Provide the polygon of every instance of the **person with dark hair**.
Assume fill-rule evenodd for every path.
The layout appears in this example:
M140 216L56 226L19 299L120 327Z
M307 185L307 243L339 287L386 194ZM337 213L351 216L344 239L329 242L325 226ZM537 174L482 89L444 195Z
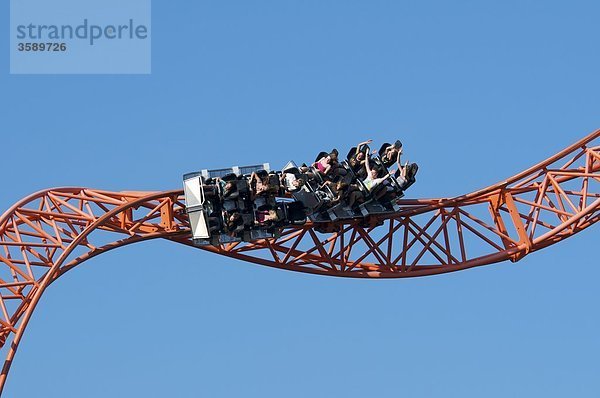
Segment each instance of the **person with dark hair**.
M336 183L330 182L326 182L324 185L328 186L334 196L330 203L333 207L339 203L342 203L352 209L353 209L359 204L364 202L364 196L356 184L349 184L343 181L339 181Z
M337 158L338 158L336 153L332 152L326 156L321 157L320 159L315 162L312 166L322 177L326 178L331 172L333 168L337 162Z
M330 155L332 158L331 164L331 168L327 176L328 179L335 182L339 179L343 178L347 175L348 171L346 169L343 165L339 163L337 153L337 149L336 152L332 152Z
M379 154L382 162L386 167L390 167L402 153L402 144L398 139L394 144L385 146L383 149L383 153Z
M379 173L377 169L372 169L370 166L369 161L366 161L365 164L366 177L363 181L364 184L369 191L372 191L376 186L380 184L388 177L389 177L390 173L382 177L379 177Z
M237 211L229 213L225 213L225 229L229 235L233 237L235 236L244 229L244 221L242 215Z
M226 182L223 188L223 198L226 199L230 198L233 194L237 192L237 186L234 181L230 181Z
M268 174L264 173L267 175L260 177L255 171L251 175L249 182L250 186L252 189L252 194L253 198L260 195L265 195L269 193L271 189L269 178Z
M366 153L367 151L365 147L373 141L370 138L369 140L359 143L354 153L348 161L348 163L352 169L356 174L360 173L364 166L363 166L368 154Z
M386 194L387 190L380 185L394 172L390 172L383 177L379 177L379 172L375 169L371 169L368 160L365 164L365 168L367 176L363 181L365 186L374 197L374 198L378 200Z
M333 197L329 203L330 206L334 206L341 202L345 195L345 192L348 186L346 182L339 181L335 183L331 181L327 181L321 185L321 189L327 187L333 196Z

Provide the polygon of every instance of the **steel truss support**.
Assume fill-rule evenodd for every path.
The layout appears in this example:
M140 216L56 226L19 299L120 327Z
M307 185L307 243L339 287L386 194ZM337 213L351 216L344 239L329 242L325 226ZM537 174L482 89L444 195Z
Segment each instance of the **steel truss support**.
M595 223L600 217L600 146L598 130L547 160L507 180L479 191L451 199L401 200L402 210L391 215L375 216L336 223L314 225L310 223L285 229L279 238L254 242L200 247L205 250L245 261L282 269L330 276L364 278L398 278L440 274L508 260L517 262L526 255L567 238ZM41 191L21 200L0 217L0 345L6 353L6 360L0 374L0 394L28 322L45 289L59 277L82 262L114 248L150 239L161 238L192 246L182 192L111 192L82 188L58 188Z

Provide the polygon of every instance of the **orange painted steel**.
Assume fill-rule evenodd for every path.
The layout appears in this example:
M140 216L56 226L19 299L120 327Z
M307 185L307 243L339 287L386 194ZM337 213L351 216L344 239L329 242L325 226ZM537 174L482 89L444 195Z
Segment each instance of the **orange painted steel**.
M218 247L204 246L199 248L241 260L282 269L330 276L364 278L393 278L422 276L450 272L507 260L516 261L529 253L551 245L584 229L596 222L600 215L600 129L561 152L516 176L484 189L456 198L401 200L402 210L396 213L323 224L309 223L284 229L280 237L248 243L233 243ZM118 247L150 239L161 238L192 246L182 191L154 192L112 192L83 188L58 188L41 191L21 200L0 217L0 344L6 352L6 359L0 377L0 393L3 389L12 362L28 322L45 289L63 274L88 259Z

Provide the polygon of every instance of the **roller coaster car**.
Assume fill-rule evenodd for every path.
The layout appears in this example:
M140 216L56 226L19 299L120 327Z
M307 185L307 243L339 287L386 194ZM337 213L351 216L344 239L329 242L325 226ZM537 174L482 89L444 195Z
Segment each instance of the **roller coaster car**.
M248 167L211 170L204 170L199 173L191 173L184 175L184 190L186 201L186 206L194 243L198 245L217 245L245 240L249 241L278 236L283 226L293 224L303 224L306 220L306 212L303 204L294 202L277 202L275 195L280 191L279 176L275 173L270 173L261 165ZM255 172L262 178L268 178L272 189L257 196L252 201L251 188L249 182L250 174L239 175L240 171ZM260 223L257 213L273 210L277 213L277 220L272 222Z
M357 187L365 200L360 213L364 216L371 214L398 211L397 200L404 196L403 191L405 188L401 186L394 176L390 176L380 185L371 192L365 185L362 178L355 173L353 169L349 164L348 159L340 163L340 167L344 169L344 173L338 176L338 181ZM321 194L325 196L325 200L320 200L324 203L324 207L316 210L323 212L325 208L329 217L321 218L323 220L329 219L333 220L341 218L353 218L357 216L354 210L348 208L346 200L339 204L332 206L327 206L334 197L333 193L327 188L321 188L317 194ZM376 169L380 175L385 175L390 173L379 156L368 157L372 169ZM410 186L414 180L407 181L406 187ZM355 150L349 152L348 157L352 157ZM369 152L369 147L365 144L365 152Z
M413 184L418 167L415 163L406 167L405 177L398 171L370 190L365 186L366 167L351 167L350 163L356 153L356 147L349 152L345 161L337 163L334 172L326 177L314 167L301 171L293 162L289 162L281 172L271 172L268 164L211 170L183 175L186 206L194 243L200 245L208 244L212 245L277 237L283 227L305 223L308 219L327 228L328 222L341 219L353 219L358 217L399 211L398 201L403 195L403 191ZM370 149L366 144L363 149L370 168L378 171L380 175L389 175L388 167L379 155L368 156ZM348 188L337 189L336 182L348 184ZM316 157L315 161L331 154L322 152ZM391 144L382 145L381 153ZM350 200L355 208L349 208ZM304 184L296 183L301 178Z
M350 176L348 179L355 182L366 201L358 206L361 215L365 216L399 210L399 206L395 202L402 194L398 186L392 182L385 182L376 188L374 192L369 191L361 179L354 172L348 161L341 162L347 171L346 176ZM332 219L343 218L353 218L357 216L352 209L349 209L343 205L338 205L330 209L329 214ZM380 174L388 172L384 165L376 158L369 159L378 170ZM373 196L374 193L379 193L383 189L390 190L377 201ZM368 151L368 146L364 146L366 147Z

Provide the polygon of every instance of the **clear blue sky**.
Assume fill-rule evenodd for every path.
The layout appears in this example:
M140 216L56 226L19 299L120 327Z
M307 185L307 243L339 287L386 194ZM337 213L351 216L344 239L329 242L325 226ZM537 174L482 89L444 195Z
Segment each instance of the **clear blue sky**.
M153 2L151 76L9 76L8 39L0 41L0 139L2 176L1 211L28 193L51 186L76 185L115 190L156 190L180 188L181 174L197 169L268 161L277 168L290 159L310 160L323 148L346 148L365 138L403 140L407 157L421 165L418 183L410 190L413 197L452 196L494 183L531 165L600 127L600 34L597 27L600 5L594 1L312 1ZM442 276L404 280L373 281L326 278L270 269L159 241L130 246L92 259L51 286L34 315L12 367L6 397L463 397L597 397L600 393L600 330L597 249L597 226L515 264L505 263ZM8 32L8 1L1 5L0 31Z

